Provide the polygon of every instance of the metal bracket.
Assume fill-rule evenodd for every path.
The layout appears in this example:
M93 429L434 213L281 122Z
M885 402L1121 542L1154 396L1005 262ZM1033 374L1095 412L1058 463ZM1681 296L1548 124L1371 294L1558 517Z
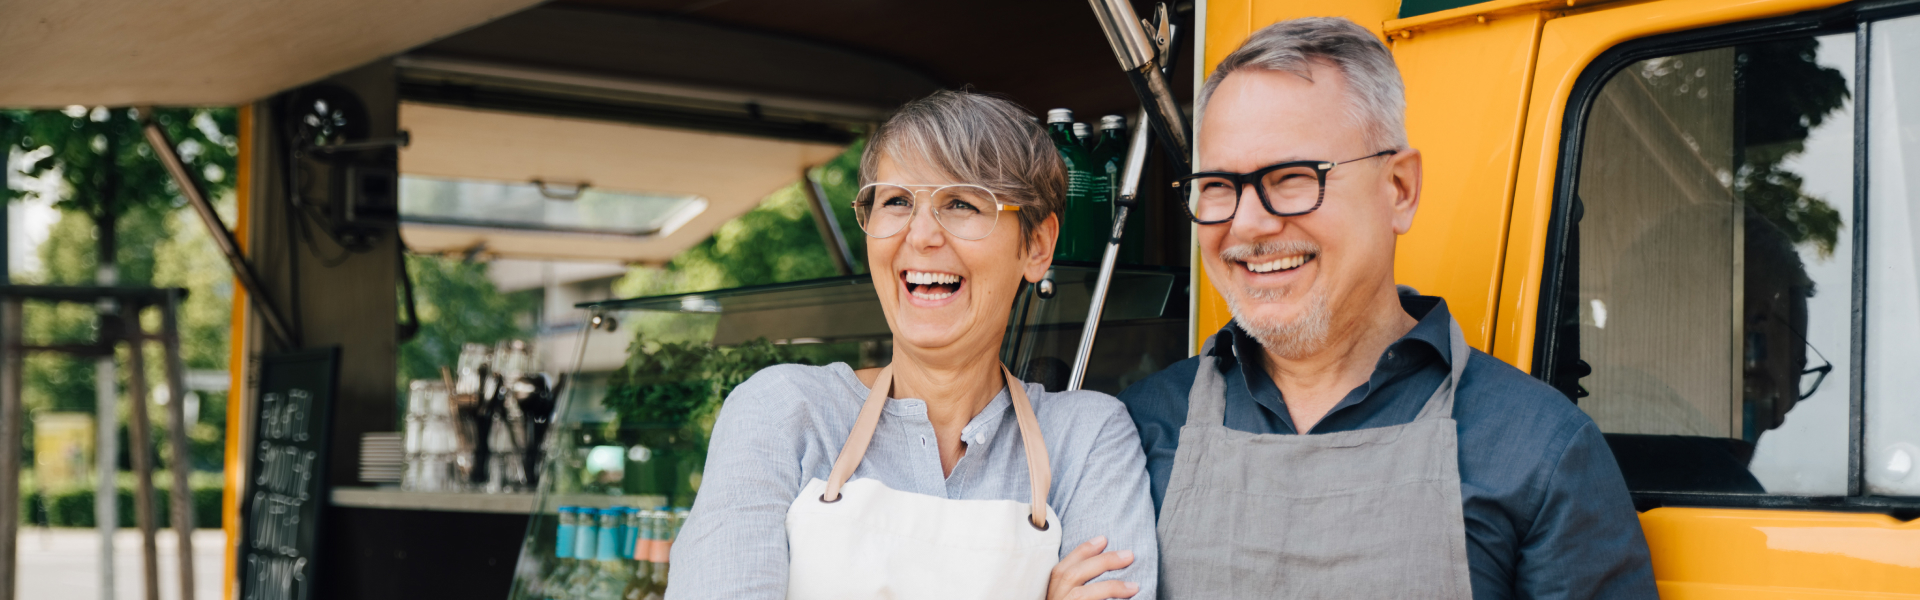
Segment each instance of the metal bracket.
M1169 152L1169 159L1184 170L1190 162L1191 137L1186 116L1174 97L1166 70L1170 66L1175 32L1169 15L1163 3L1157 10L1158 25L1136 26L1147 23L1138 18L1127 0L1088 0L1115 54L1147 111L1144 123L1149 123Z
M397 136L389 138L377 138L324 145L310 145L306 149L312 152L327 154L387 148L403 148L410 145L410 133L403 130Z

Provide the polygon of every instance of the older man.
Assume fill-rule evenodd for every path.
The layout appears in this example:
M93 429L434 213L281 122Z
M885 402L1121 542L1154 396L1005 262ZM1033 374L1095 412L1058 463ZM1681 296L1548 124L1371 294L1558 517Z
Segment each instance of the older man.
M1312 18L1277 23L1254 34L1219 65L1201 92L1198 173L1183 180L1207 275L1226 298L1236 320L1209 339L1203 351L1122 393L1141 432L1159 521L1162 598L1652 598L1656 594L1648 551L1622 477L1595 424L1556 390L1466 345L1442 298L1400 294L1393 279L1396 238L1412 228L1420 198L1421 154L1405 144L1403 86L1390 54L1372 33L1345 19Z

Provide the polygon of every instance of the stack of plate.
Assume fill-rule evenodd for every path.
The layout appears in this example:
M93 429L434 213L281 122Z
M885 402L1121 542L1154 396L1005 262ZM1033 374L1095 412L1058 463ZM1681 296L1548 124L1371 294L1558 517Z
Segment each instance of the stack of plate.
M400 483L404 470L404 457L401 432L369 432L362 435L360 450L359 479L365 483Z

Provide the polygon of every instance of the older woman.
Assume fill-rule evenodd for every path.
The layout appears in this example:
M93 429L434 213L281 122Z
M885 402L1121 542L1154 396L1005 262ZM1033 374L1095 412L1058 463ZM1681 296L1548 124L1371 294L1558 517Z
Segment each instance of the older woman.
M999 98L964 92L941 92L906 105L873 134L860 164L863 186L854 206L865 234L871 275L893 336L892 364L883 369L786 365L766 369L735 389L718 415L700 493L674 550L669 599L781 599L944 598L1040 599L1152 598L1156 584L1157 548L1144 459L1135 428L1120 402L1096 391L1053 393L1015 379L997 359L1020 282L1038 282L1050 266L1067 184L1063 164L1043 130L1020 107Z

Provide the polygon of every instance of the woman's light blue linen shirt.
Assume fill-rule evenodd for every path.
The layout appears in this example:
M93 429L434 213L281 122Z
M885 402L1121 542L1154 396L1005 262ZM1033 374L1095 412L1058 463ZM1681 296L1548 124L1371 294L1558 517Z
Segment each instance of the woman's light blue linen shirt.
M784 518L800 490L812 479L826 480L870 390L845 363L824 366L780 365L763 370L736 388L719 411L695 505L673 548L668 600L779 600L785 598L790 558ZM1089 391L1049 393L1032 383L1026 385L1050 457L1052 478L1048 501L1061 519L1061 556L1094 536L1107 536L1109 550L1132 550L1136 558L1130 567L1098 577L1139 583L1138 600L1151 600L1157 587L1157 541L1144 456L1135 426L1124 406L1110 395ZM953 499L1031 501L1026 455L1007 391L1003 389L961 432L968 449L949 476L944 476L933 428L922 399L889 399L855 479L874 478L896 490Z

